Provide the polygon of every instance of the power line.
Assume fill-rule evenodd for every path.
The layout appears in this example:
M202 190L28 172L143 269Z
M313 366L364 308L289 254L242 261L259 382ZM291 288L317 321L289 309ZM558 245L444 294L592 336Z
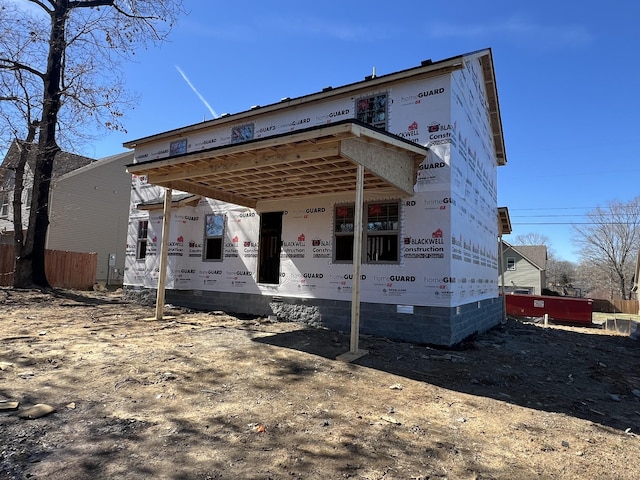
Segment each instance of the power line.
M588 214L552 214L530 215L510 215L511 218L547 218L570 217L580 217L599 218L609 216L620 216L624 217L628 215L622 214L608 213L602 212L599 214L594 215Z
M638 223L632 222L510 222L514 225L619 225L640 226Z

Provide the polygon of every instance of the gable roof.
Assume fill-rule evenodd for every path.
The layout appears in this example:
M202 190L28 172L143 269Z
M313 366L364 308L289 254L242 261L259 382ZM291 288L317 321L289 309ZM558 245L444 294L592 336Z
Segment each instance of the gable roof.
M92 161L88 164L79 167L67 172L59 177L68 178L77 175L81 175L88 171L98 168L104 167L115 162L119 162L123 165L122 172L124 175L127 170L123 167L128 163L134 160L133 159L134 152L131 151L127 151ZM62 180L62 178L58 178L58 180Z
M337 87L325 87L321 91L294 98L285 97L278 102L264 106L257 105L248 110L232 114L224 114L217 118L126 142L122 145L127 148L135 148L143 144L147 144L163 140L179 139L200 131L228 123L247 121L247 119L318 101L324 101L332 97L337 97L355 94L362 91L380 88L392 82L408 79L426 78L449 74L457 70L464 69L467 62L477 60L481 65L483 76L483 82L486 90L491 132L494 142L494 149L498 165L506 165L507 161L501 116L500 111L492 51L490 47L437 61L425 60L418 66L379 76L373 75L366 76L363 80Z
M56 154L53 166L53 179L76 169L92 163L94 159L64 151L60 151ZM6 154L1 166L10 170L16 167L19 160L20 154L20 148L16 139L14 140ZM33 169L35 164L36 156L35 152L31 152L28 157L27 162L29 166Z
M533 265L542 270L546 270L546 265L548 256L547 253L547 247L544 245L520 245L514 246L504 241L503 242L507 248L506 250L510 249L519 254Z

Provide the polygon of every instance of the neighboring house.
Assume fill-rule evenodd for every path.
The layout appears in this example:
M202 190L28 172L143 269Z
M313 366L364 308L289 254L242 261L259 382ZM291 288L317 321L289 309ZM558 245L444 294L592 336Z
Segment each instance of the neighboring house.
M10 147L0 167L0 244L14 244L13 201L15 183L15 169L20 157L20 146L15 140ZM54 160L52 180L54 181L64 174L91 163L94 159L66 152L59 152ZM25 166L22 200L22 211L23 231L28 227L31 195L33 184L33 172L35 161L35 155L30 155Z
M133 178L124 285L128 293L160 290L159 297L175 305L293 319L344 331L354 331L427 344L453 345L502 321L503 303L499 295L497 168L507 163L491 49L486 49L380 76L369 76L358 82L267 105L126 143L124 147L135 148L135 162L127 167ZM175 194L161 204L165 189Z
M546 286L547 247L543 245L521 245L515 246L503 241L502 256L504 263L504 271L503 273L505 293L521 293L537 295L542 295L542 291Z
M96 281L112 284L122 284L131 184L131 175L126 172L126 165L133 161L133 152L127 152L97 160L61 151L56 157L50 191L49 224L46 249L97 253ZM0 244L13 244L14 238L13 213L13 195L15 176L15 166L19 157L18 143L14 142L6 155L0 170ZM30 156L25 167L25 177L22 203L23 229L28 227L31 194L33 182L33 167L35 159Z
M47 244L47 249L80 252L97 252L96 281L112 284L122 284L128 220L131 183L131 175L126 172L126 165L133 161L133 151L104 158L70 172L54 180L51 191L50 216Z

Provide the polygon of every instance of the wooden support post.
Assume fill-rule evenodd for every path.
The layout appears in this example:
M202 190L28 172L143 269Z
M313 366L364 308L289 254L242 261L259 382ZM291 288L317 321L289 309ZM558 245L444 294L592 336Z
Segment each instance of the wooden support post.
M160 253L159 273L157 289L156 309L155 320L161 320L163 317L163 313L165 297L166 273L167 268L168 250L170 230L171 205L172 193L172 189L168 187L165 191L162 230L162 237Z
M498 259L498 265L500 277L500 290L502 298L503 305L502 306L502 323L506 323L507 319L506 303L505 290L504 265L503 250L503 246L502 235L499 235L498 240L498 248L499 252Z
M361 264L362 252L363 217L364 195L364 167L358 163L356 183L356 192L354 210L354 228L353 261L352 295L351 318L350 351L337 357L337 359L350 362L368 353L366 350L359 350L360 297Z

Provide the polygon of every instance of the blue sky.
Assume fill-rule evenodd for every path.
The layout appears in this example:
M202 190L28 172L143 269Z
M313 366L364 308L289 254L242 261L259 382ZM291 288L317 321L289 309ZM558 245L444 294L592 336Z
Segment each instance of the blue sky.
M608 3L575 0L524 2L505 1L391 2L364 0L310 2L290 1L254 1L232 2L185 0L190 14L181 20L164 46L139 52L135 62L125 66L127 86L141 96L138 107L126 115L127 134L115 133L105 137L80 152L98 158L123 151L123 142L213 118L211 109L217 114L241 112L253 106L266 104L361 80L375 68L378 76L413 67L430 58L435 61L488 47L493 50L508 162L499 172L499 205L509 207L514 230L508 241L517 235L534 232L548 236L559 258L576 261L570 222L584 222L584 212L614 200L628 201L640 194L640 70L638 66L640 2L615 0Z

